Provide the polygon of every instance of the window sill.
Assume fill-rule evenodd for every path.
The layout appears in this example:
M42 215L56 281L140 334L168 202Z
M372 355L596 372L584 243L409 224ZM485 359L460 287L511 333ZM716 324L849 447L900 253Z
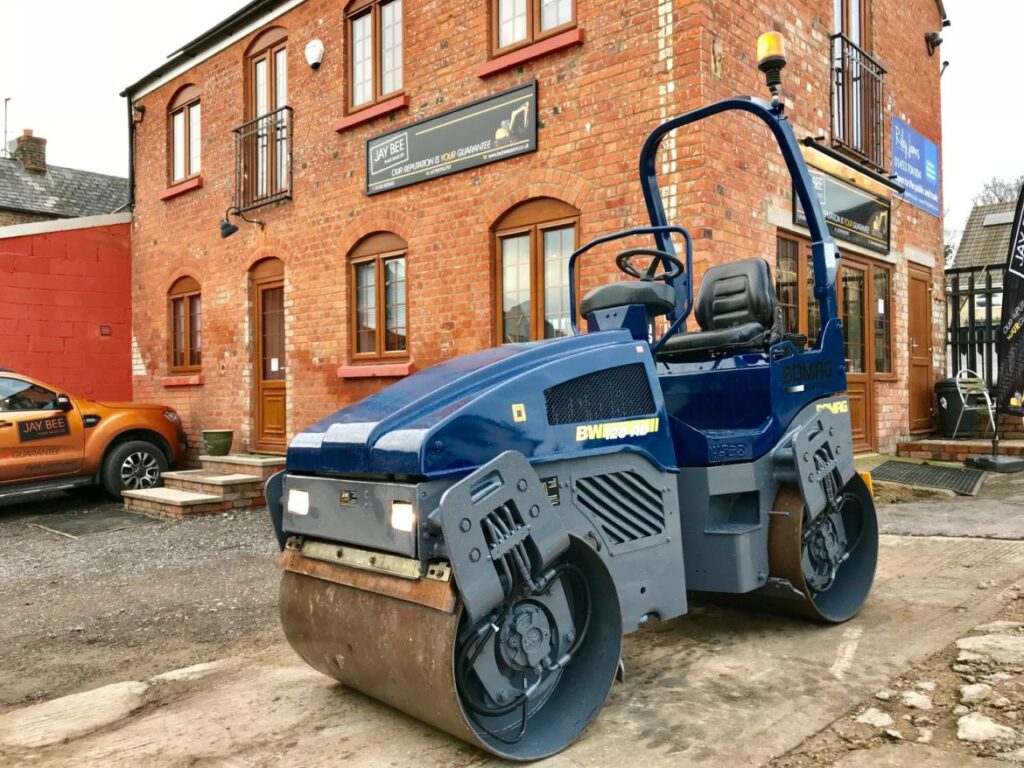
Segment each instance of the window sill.
M172 387L193 386L198 386L203 384L202 374L177 374L165 376L160 378L159 383L166 388Z
M160 194L160 200L167 200L172 199L193 190L201 188L203 185L202 175L199 175L173 185Z
M336 132L341 132L383 116L408 107L409 100L407 95L402 94L369 107L363 108L335 122L332 129Z
M347 365L338 367L336 372L338 379L365 378L404 377L413 372L414 365L412 361L401 363L383 363Z
M577 27L528 46L497 57L477 66L476 71L477 78L484 78L557 51L579 45L584 42L584 32L582 28Z

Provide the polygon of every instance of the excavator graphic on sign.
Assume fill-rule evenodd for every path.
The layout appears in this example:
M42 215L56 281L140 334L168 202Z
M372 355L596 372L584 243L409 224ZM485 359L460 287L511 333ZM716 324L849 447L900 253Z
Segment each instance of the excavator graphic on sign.
M528 125L529 103L528 101L512 111L508 120L502 120L501 125L495 132L494 140L496 144L501 145L510 142L520 135L526 132Z

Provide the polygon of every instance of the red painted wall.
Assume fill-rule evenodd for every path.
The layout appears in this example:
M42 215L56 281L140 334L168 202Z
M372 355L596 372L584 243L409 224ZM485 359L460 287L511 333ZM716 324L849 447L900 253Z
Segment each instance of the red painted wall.
M70 394L100 400L131 400L131 234L128 222L104 226L5 238L0 232L0 366L34 377ZM110 327L110 336L101 335L101 325Z

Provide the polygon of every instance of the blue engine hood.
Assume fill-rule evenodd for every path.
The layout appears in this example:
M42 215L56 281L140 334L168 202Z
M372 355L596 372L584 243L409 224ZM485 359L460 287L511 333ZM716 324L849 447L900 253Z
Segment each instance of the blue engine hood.
M294 472L337 474L395 474L438 477L471 471L506 450L518 450L533 461L564 459L582 453L630 450L641 452L668 470L675 465L661 393L647 344L634 341L626 331L610 331L524 344L504 345L444 362L404 379L374 395L341 410L297 435L288 447L287 469ZM655 433L612 446L577 441L576 425L549 426L547 422L544 390L563 381L609 367L638 362L645 363L654 392L660 427ZM513 404L525 414L525 420L514 419Z

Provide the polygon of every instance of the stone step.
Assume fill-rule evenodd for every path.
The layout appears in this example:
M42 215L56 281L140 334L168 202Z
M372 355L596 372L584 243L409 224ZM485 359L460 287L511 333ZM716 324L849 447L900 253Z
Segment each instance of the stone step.
M201 455L199 459L203 469L226 474L246 474L258 477L264 481L285 467L285 456L270 456L262 454L233 454L225 456L217 456Z
M206 469L167 472L163 473L164 487L216 496L221 499L235 501L242 499L251 502L246 506L261 506L263 502L263 481L261 477L249 474L220 472Z
M233 508L233 502L214 495L163 487L122 492L126 510L137 512L151 516L174 519L210 514L217 514Z

